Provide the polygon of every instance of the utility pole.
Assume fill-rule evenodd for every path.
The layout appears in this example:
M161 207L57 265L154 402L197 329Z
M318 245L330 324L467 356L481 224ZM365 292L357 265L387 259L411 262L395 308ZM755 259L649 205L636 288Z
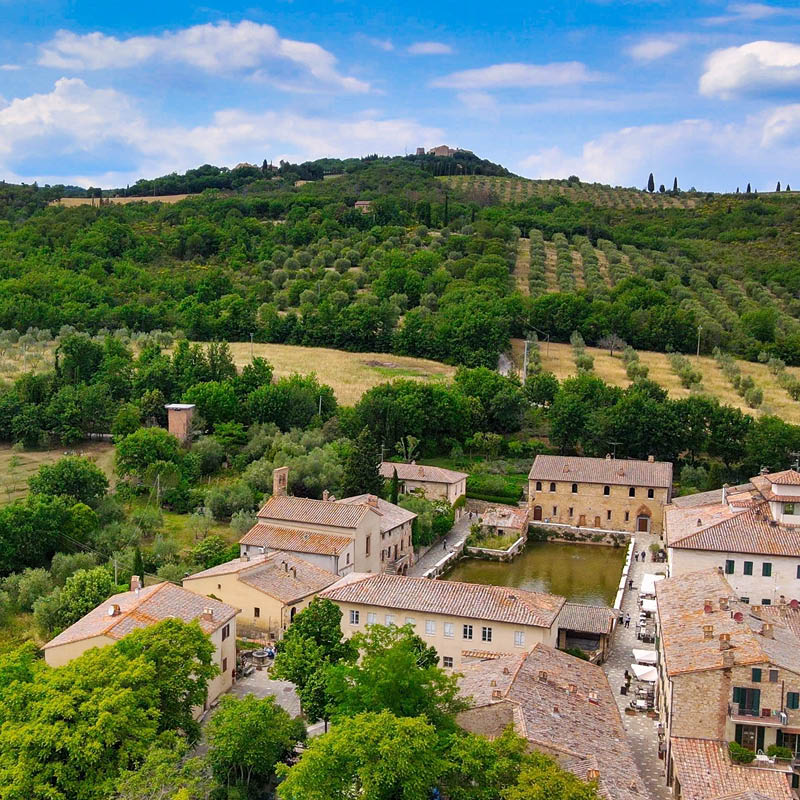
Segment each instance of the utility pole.
M791 451L789 454L794 460L791 465L791 468L795 471L800 471L800 452L796 451Z
M612 457L615 461L616 455L616 447L621 444L622 444L622 442L616 441L609 441L607 442L611 447L612 445Z
M527 379L528 369L528 355L529 341L529 337L526 336L525 342L525 346L523 368L523 374L522 381L524 386Z
M701 333L702 329L702 325L698 325L697 351L697 356L699 359L700 351Z
M250 334L250 342L251 348L250 346L251 354L251 361L252 361L254 357L253 344L253 337L254 335L252 331Z

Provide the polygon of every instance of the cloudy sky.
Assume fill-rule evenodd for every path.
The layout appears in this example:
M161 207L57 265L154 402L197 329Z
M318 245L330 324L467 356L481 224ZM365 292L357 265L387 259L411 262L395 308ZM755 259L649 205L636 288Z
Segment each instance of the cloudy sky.
M651 169L659 182L715 190L743 188L773 189L777 180L800 186L800 7L796 2L750 3L655 0L550 0L539 2L455 0L359 3L352 0L280 0L257 5L221 0L212 6L197 6L178 0L141 0L127 4L78 0L0 0L0 179L113 186L206 163L234 166L237 162L399 153L442 143L468 148L528 177L567 177L624 185L643 185Z

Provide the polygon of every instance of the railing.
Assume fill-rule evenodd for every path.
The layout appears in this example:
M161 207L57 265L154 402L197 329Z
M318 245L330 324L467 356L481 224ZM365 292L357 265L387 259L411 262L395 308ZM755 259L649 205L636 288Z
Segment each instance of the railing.
M747 707L737 703L728 703L728 716L732 718L742 718L755 723L757 720L761 725L779 726L788 724L788 715L782 710L776 710L753 708Z

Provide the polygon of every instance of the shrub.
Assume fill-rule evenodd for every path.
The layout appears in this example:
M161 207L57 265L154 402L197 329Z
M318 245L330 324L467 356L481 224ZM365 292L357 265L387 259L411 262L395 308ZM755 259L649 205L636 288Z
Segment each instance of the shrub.
M770 745L766 752L769 757L774 757L787 760L792 759L793 755L793 751L788 747L776 745Z
M735 742L729 742L728 748L731 761L736 764L749 764L755 759L755 753L751 750L747 749Z
M214 473L220 466L225 458L225 452L223 447L219 440L213 437L203 437L196 442L192 448L192 454L198 457L198 463L201 474L206 475Z

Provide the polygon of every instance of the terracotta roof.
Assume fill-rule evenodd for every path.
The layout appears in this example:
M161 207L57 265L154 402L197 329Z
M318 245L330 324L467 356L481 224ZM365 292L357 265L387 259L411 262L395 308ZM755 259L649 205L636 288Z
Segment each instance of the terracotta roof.
M760 612L759 608L735 600L731 587L717 569L711 569L665 579L656 583L656 598L661 634L661 640L667 673L671 676L689 672L724 668L726 659L733 659L729 666L771 663L793 671L798 671L796 655L800 642L787 626ZM764 621L773 622L772 637L764 636L761 632ZM730 647L721 648L720 634L728 634ZM712 626L711 638L706 638L703 626ZM705 611L705 600L710 600L711 611ZM727 608L720 607L720 597L727 601ZM734 618L736 613L741 614L741 623Z
M715 800L771 800L773 799L759 791L748 789L749 790L740 791L715 798Z
M207 635L218 629L236 615L239 610L217 600L197 594L167 581L140 590L138 594L130 591L114 595L91 611L71 626L44 645L45 649L102 635L118 640L137 628L147 627L169 618L178 618L188 622L196 620ZM207 607L212 611L212 620L201 619L201 615ZM119 606L119 613L114 616L109 616L109 609L114 605Z
M240 558L195 574L184 579L184 584L198 578L204 578L233 573L237 574L238 580L287 604L315 593L337 581L338 575L314 565L289 553L276 552L244 561Z
M616 614L612 609L600 606L595 606L566 602L558 618L558 628L586 633L607 634L611 632Z
M726 553L740 553L793 556L800 555L800 527L784 525L772 519L766 502L741 510L728 505L709 506L701 508L667 508L665 516L666 539L668 546L683 549L708 550Z
M695 493L671 498L672 505L682 508L721 504L722 490L716 489L711 491ZM754 487L750 482L737 485L728 488L727 492L729 497L753 491Z
M468 477L467 473L459 472L439 467L412 463L412 464L396 462L381 462L380 473L382 477L390 480L393 476L393 470L397 471L399 480L403 480L450 484L456 483Z
M529 480L553 481L651 487L656 488L672 488L672 464L668 462L562 456L544 455L537 455L529 474Z
M598 787L602 795L610 800L646 800L648 794L633 760L614 695L601 668L538 642L529 654L460 666L459 685L462 695L473 697L473 705L488 705L505 701L517 705L519 713L515 717L519 733L528 739L533 746L553 752L564 767L583 779L588 777L589 770L595 769L599 772Z
M790 469L774 473L768 473L763 476L773 484L784 485L789 485L800 486L800 472Z
M337 601L476 619L550 628L565 601L563 597L505 587L384 574L360 574L356 579L352 575L322 592L321 596Z
M380 531L385 532L390 531L406 523L412 522L418 515L401 507L373 495L364 494L341 499L335 502L350 505L368 505L373 512L380 514Z
M306 530L279 527L261 522L259 522L238 541L241 545L262 546L268 549L330 555L335 555L345 550L354 540L347 536L322 533Z
M298 522L310 525L318 525L351 529L357 527L369 509L364 505L352 505L335 501L276 495L270 498L257 514L259 518L270 521L277 520L283 522Z
M715 740L671 737L671 751L676 775L680 783L682 800L721 800L732 795L737 796L744 792L753 791L764 795L771 800L791 800L792 796L789 783L783 773L775 771L733 764L729 759L725 742Z

